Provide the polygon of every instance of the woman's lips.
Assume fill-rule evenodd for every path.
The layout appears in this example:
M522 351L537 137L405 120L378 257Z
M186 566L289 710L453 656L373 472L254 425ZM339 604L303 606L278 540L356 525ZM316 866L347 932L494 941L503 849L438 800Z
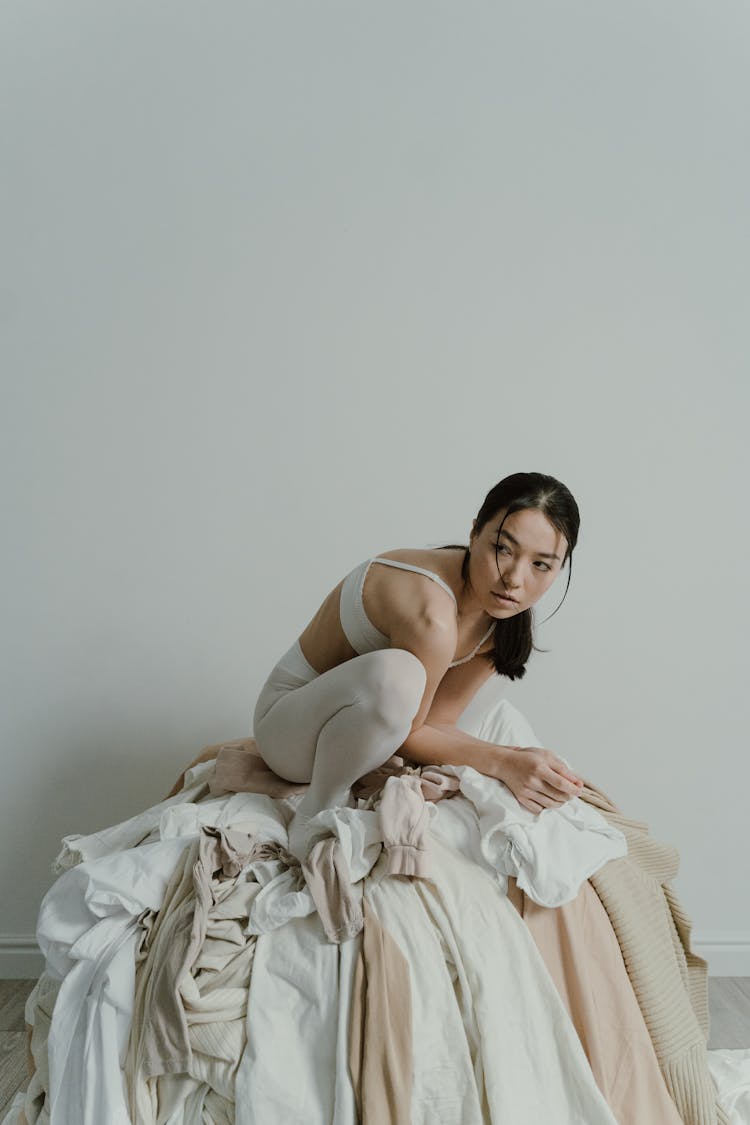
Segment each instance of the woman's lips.
M499 600L507 604L517 604L516 599L510 597L506 595L499 594L493 591L494 596Z

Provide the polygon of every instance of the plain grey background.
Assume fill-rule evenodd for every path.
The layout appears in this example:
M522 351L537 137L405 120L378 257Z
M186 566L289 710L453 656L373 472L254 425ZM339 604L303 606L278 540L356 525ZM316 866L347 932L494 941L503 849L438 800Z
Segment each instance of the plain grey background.
M560 611L541 627L525 681L507 688L542 740L682 855L676 889L694 922L694 944L715 970L750 974L748 874L747 508L750 10L740 2L402 3L15 2L0 7L2 479L4 541L0 975L21 971L33 949L36 916L62 836L115 823L158 801L203 745L250 734L253 702L270 667L306 625L324 596L361 558L397 547L463 542L487 490L511 471L547 471L571 487L583 514L570 588ZM536 611L540 623L564 595L567 569Z

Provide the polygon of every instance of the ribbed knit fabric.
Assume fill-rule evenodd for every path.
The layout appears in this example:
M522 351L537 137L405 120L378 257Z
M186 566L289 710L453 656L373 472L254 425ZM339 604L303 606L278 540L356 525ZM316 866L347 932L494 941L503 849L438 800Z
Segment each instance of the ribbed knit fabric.
M708 1067L707 1050L709 1027L707 962L690 949L691 922L669 884L679 871L679 850L650 836L647 823L626 817L602 791L586 780L580 798L599 809L607 821L625 833L629 855L609 861L589 879L607 912L621 948L626 968L645 1020L667 1087L686 1125L729 1125L728 1117L718 1100L716 1088Z

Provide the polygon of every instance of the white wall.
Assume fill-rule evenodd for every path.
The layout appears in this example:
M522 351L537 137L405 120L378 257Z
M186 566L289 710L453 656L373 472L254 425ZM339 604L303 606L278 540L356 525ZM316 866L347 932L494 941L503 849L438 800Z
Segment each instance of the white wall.
M159 800L202 745L249 734L253 701L270 666L306 624L325 594L361 557L393 548L464 540L487 489L511 471L549 471L573 489L583 516L567 601L540 633L526 679L508 691L543 740L682 855L676 887L714 971L750 972L747 836L748 764L747 420L750 12L742 3L515 3L99 3L14 0L0 10L1 266L3 565L1 973L22 972L61 837L116 822ZM540 622L563 598L564 576L537 610Z

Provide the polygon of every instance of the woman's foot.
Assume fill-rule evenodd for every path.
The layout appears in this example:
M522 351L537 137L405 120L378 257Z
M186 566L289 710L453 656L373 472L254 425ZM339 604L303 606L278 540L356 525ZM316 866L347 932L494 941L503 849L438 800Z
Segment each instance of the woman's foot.
M304 806L304 799L296 809L288 827L288 842L287 851L302 863L307 857L314 843L323 838L332 834L332 829L328 824L324 824L317 818L328 809L315 810L311 814ZM357 808L357 801L353 797L350 791L341 803L330 806L332 808Z
M298 810L294 815L288 826L288 842L287 849L289 853L302 863L309 852L312 841L309 826L311 818L303 814Z
M330 824L321 823L319 812L310 817L298 809L295 813L288 827L288 852L296 858L301 864L306 860L311 849L317 841L333 834ZM329 810L320 810L321 813Z

